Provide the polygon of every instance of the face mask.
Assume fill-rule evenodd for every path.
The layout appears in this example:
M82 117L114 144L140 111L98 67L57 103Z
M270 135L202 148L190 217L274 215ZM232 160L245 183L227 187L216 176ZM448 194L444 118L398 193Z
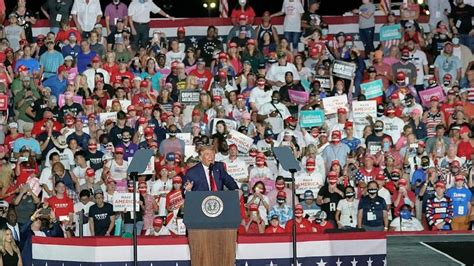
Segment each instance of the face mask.
M285 199L277 199L277 203L280 204L284 204L285 203Z
M446 35L445 34L441 34L439 35L440 39L444 40L445 38L446 40Z
M459 43L459 38L455 37L452 39L452 43L455 45L458 45Z
M306 166L306 168L307 172L311 172L315 170L315 167L313 166Z
M388 151L390 148L390 143L386 142L384 142L383 145L383 149L384 151Z
M379 189L368 189L368 193L372 195L373 195L377 194L378 190Z
M239 0L239 3L241 6L245 6L247 1L245 0Z
M392 175L391 178L392 181L397 181L401 178L400 177L396 175Z
M258 160L257 162L256 160L256 165L259 167L263 167L265 163L265 161L263 160Z
M348 47L347 48L351 49L353 45L351 42L347 42L344 44Z
M328 33L328 29L322 29L322 35L327 35Z
M143 3L142 4L146 2L146 0L139 0L139 3Z
M379 133L383 131L383 128L381 127L375 127L374 130L375 132Z
M130 140L130 138L129 137L126 137L122 138L122 140L124 143L128 143Z
M120 2L120 0L115 0L112 2L116 5L118 5Z
M403 209L405 210L400 211L400 217L403 219L407 220L411 219L412 216L410 211L406 209Z
M355 193L353 192L348 192L345 194L345 198L350 198L354 197Z
M316 223L320 224L322 221L322 219L315 219Z
M279 100L277 99L272 99L272 103L274 104L278 104L279 102Z
M459 170L460 169L456 167L452 167L454 168L451 168L451 172L453 173L457 173Z
M177 133L173 131L171 132L169 132L170 137L176 137L176 135Z
M288 128L292 130L295 130L296 128L296 126L294 125L290 125L292 124L288 125Z
M302 217L303 216L303 212L297 211L299 212L295 212L295 217Z

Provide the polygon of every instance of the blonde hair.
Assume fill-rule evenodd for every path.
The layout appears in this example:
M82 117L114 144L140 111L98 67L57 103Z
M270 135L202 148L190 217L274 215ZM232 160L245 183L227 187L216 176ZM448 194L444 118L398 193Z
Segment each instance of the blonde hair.
M13 238L13 232L11 231L12 230L8 228L6 229L0 230L0 234L1 244L0 250L4 255L6 251L5 247L6 239L6 233L8 230L12 234L12 238ZM18 254L18 256L21 256L21 254L19 249L15 241L12 239L12 240L10 243L14 252Z

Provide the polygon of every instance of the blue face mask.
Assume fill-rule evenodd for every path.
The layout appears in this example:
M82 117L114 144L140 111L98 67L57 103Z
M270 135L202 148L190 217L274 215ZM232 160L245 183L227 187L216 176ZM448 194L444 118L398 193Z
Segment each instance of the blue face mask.
M400 217L403 219L407 220L411 219L412 215L410 211L406 209L405 209L401 211L400 212Z
M147 1L145 0L139 0L139 3L145 3Z
M328 29L322 29L322 35L327 35L328 33Z
M386 142L384 142L383 145L383 151L389 151L390 149L390 143Z

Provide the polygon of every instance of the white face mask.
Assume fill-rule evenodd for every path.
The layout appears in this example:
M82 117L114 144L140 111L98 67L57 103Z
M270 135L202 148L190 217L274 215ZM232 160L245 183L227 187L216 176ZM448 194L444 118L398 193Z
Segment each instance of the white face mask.
M247 0L239 0L239 4L242 6L245 6L247 2Z
M459 43L459 38L455 37L452 39L452 43L455 45L458 45Z

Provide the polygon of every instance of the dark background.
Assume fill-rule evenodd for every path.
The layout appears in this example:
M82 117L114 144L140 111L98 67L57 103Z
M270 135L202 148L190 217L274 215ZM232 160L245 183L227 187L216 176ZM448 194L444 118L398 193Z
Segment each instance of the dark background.
M153 0L156 4L170 14L176 17L208 17L208 10L203 7L202 4L207 1L214 1L217 5L220 0ZM322 2L319 13L325 15L341 15L345 12L356 8L361 4L361 0L322 0ZM250 4L254 9L258 17L261 16L264 11L268 10L273 13L281 10L283 0L248 0ZM27 3L27 8L33 12L39 14L41 19L44 17L40 10L40 7L46 0L29 0ZM16 0L5 0L7 8L7 14L13 10L17 2ZM105 9L106 5L112 2L112 0L100 0L103 11ZM238 3L238 0L229 0L229 11ZM211 11L211 16L218 16L219 14L218 7ZM121 0L128 5L131 0ZM400 2L403 0L392 0L392 2ZM375 0L375 5L381 1Z

